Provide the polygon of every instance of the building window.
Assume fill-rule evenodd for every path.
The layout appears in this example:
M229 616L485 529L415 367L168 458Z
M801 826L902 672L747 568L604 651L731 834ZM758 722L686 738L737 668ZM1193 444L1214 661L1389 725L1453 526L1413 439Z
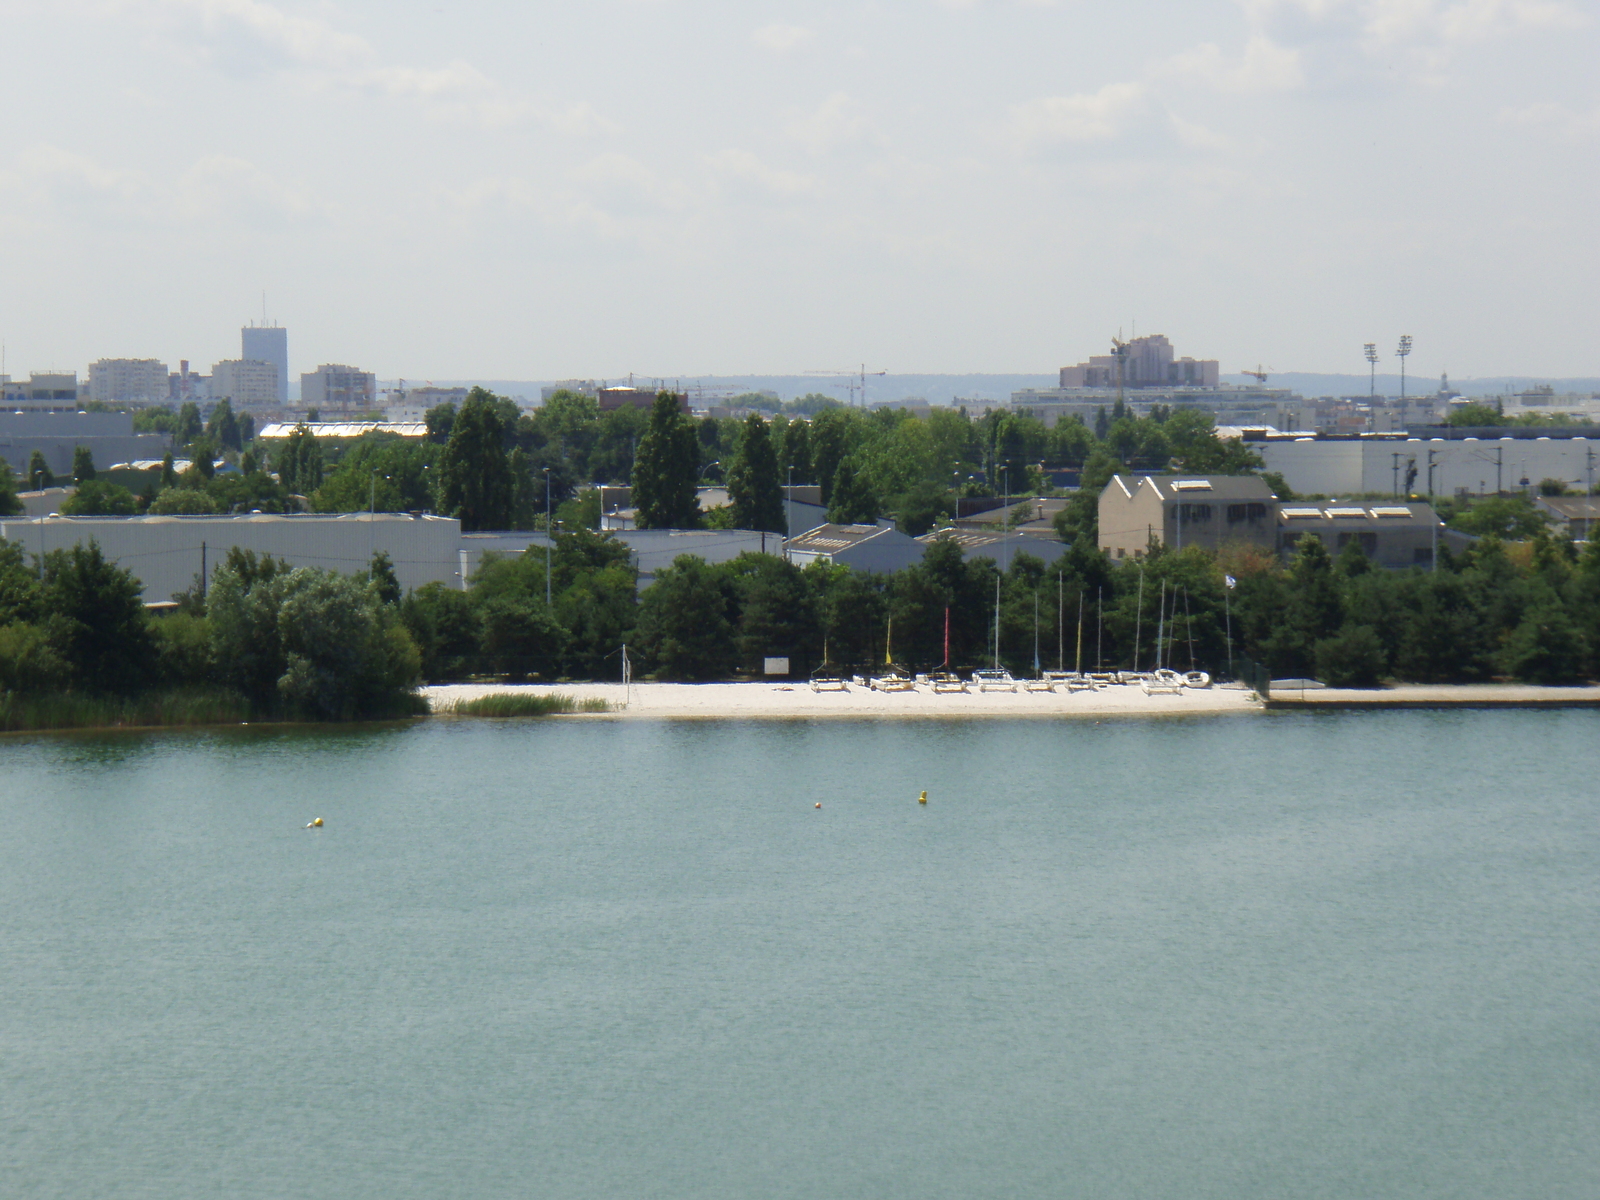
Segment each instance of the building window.
M1413 553L1413 563L1419 565L1430 565L1433 560L1433 550L1429 547L1415 547Z
M1244 521L1257 521L1264 520L1267 515L1267 506L1260 502L1251 502L1228 505L1226 512L1226 519L1231 525Z
M1186 524L1193 523L1208 522L1212 517L1212 507L1207 504L1184 503L1173 506L1173 518Z

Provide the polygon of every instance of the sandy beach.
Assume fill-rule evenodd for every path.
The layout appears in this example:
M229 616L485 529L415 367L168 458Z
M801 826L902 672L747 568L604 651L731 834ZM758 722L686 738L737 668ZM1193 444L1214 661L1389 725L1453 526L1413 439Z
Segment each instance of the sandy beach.
M622 684L522 685L457 684L428 686L422 690L435 711L446 711L457 701L491 694L516 692L561 693L580 699L600 697L620 707L598 719L632 718L659 719L889 718L904 717L929 719L973 717L1074 718L1235 714L1260 711L1263 706L1251 691L1231 686L1184 690L1177 694L1146 695L1139 686L1119 685L1092 692L1007 692L936 694L926 685L907 692L878 692L852 684L846 692L812 692L806 683L755 682L690 684L634 683L625 696Z

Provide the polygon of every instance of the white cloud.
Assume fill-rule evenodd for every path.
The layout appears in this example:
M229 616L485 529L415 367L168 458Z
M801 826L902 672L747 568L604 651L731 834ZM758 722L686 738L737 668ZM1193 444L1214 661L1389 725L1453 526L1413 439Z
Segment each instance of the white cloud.
M751 36L754 43L766 49L782 53L798 49L810 44L814 38L813 32L802 27L780 23L773 23L756 30Z
M1014 141L1024 147L1056 142L1086 142L1110 139L1119 135L1144 104L1147 89L1140 82L1108 84L1095 92L1065 96L1042 97L1011 108L1009 126Z
M1500 114L1501 124L1525 129L1534 135L1565 143L1579 143L1600 137L1600 108L1586 113L1575 111L1564 105L1546 102L1515 109L1504 109Z
M1522 30L1556 30L1582 28L1592 20L1582 7L1567 0L1236 0L1255 24L1265 24L1285 12L1297 13L1315 22L1350 26L1359 31L1371 49L1414 43L1455 43L1484 40Z
M789 197L813 191L817 183L811 176L771 167L754 154L743 150L729 149L706 157L707 163L719 173L730 178L754 184L774 196Z
M814 154L823 154L842 146L866 140L872 135L867 122L856 110L856 105L846 93L836 91L814 110L796 116L787 123L786 130L789 135L803 144Z
M249 71L269 69L289 72L308 86L320 90L350 89L412 102L436 117L469 120L491 128L530 120L562 133L581 136L617 133L619 128L584 102L553 108L513 93L468 62L457 59L437 68L386 63L369 41L318 19L290 14L263 0L111 0L111 8L204 60Z
M1305 82L1299 51L1276 44L1262 33L1250 38L1239 59L1229 59L1216 44L1206 43L1175 56L1160 68L1158 72L1194 77L1218 91L1241 94L1260 93L1292 89Z

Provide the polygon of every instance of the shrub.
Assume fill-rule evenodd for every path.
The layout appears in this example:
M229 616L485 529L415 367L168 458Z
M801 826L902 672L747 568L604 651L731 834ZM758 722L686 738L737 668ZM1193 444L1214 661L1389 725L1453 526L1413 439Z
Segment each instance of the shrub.
M1346 624L1335 636L1318 641L1315 646L1316 676L1331 687L1352 688L1369 688L1378 686L1387 666L1383 646L1375 631L1370 626Z

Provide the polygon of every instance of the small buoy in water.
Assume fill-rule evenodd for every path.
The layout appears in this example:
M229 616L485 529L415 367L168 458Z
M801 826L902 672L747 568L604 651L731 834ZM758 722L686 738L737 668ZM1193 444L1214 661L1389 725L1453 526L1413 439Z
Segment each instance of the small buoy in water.
M919 794L918 803L922 805L927 805L927 793L925 789Z
M304 828L320 828L324 826L323 818L317 817Z
M816 802L814 807L819 810L822 806L820 802Z

